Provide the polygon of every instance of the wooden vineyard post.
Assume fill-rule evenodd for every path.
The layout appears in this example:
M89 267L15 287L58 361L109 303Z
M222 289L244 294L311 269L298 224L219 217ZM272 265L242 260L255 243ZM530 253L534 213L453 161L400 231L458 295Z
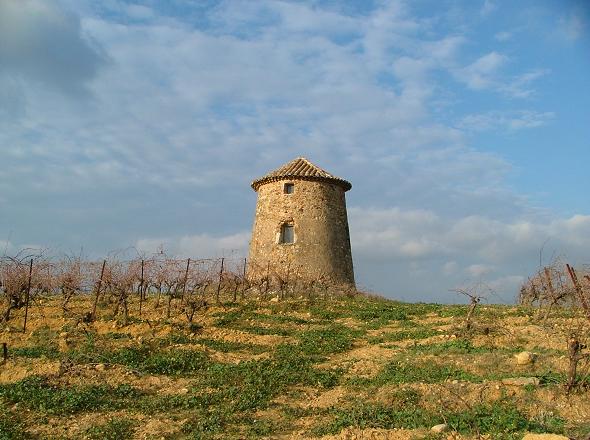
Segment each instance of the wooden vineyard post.
M2 343L2 353L3 363L6 363L8 358L8 347L6 342Z
M105 269L106 263L106 258L103 262L100 277L97 284L97 287L95 299L93 306L92 315L92 320L95 320L96 316L96 310L100 294L101 287Z
M270 262L267 263L266 277L266 281L265 292L264 296L266 300L266 297L269 289L270 279Z
M569 364L568 368L567 377L566 390L568 394L576 386L577 378L577 371L578 363L582 360L584 356L581 352L583 347L580 343L577 336L573 335L568 339L568 352Z
M550 293L552 298L555 298L555 292L552 281L550 272L548 267L545 267L544 270L545 277L547 282Z
M247 258L244 258L243 272L242 275L242 281L241 298L243 302L245 294L246 278L246 272L247 262Z
M551 301L548 306L545 313L544 320L546 321L550 313L551 309L554 304L557 304L558 299L555 291L553 285L549 268L545 266L544 271L544 272L548 287L550 294L550 301Z
M143 294L144 274L144 261L142 258L141 263L141 276L139 290L139 315L141 319L142 313Z
M584 292L577 278L576 272L573 267L572 268L569 264L565 264L575 289L579 297L580 302L583 308L587 318L590 322L590 305L587 300L585 296Z
M32 277L33 259L31 259L30 262L28 278L28 284L25 299L25 312L23 328L23 333L26 332L26 328L28 315L29 302L30 298L31 283Z
M188 279L188 275L190 263L190 258L188 258L186 268L183 285L181 300L181 303L184 304L184 300L186 291L186 286Z
M237 299L237 292L239 288L240 283L238 282L239 278L235 277L235 282L233 290L233 294L232 299L233 303L236 303Z
M219 304L220 300L220 295L221 285L224 267L224 258L222 258L221 261L221 266L219 274L219 278L216 295L216 303Z
M283 294L283 299L284 299L288 292L290 280L290 262L287 267L285 285L285 290Z

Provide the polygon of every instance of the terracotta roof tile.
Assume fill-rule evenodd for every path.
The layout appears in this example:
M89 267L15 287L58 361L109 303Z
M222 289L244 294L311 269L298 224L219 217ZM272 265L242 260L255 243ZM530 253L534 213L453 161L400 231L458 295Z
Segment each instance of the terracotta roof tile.
M308 161L306 158L300 157L287 163L281 167L252 182L252 188L257 191L260 186L266 183L279 180L290 179L298 179L324 181L329 181L340 186L346 191L350 190L352 186L349 182L333 175Z

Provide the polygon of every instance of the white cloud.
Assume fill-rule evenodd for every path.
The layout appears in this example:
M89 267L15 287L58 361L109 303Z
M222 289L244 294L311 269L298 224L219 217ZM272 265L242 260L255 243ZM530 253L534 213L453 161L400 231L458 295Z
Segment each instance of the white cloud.
M329 170L352 180L350 219L355 258L366 281L374 267L387 266L376 281L409 279L406 292L438 292L466 274L473 262L495 268L494 277L513 277L512 265L528 258L549 235L556 249L570 249L579 256L578 236L586 232L586 217L550 222L520 220L533 209L504 182L511 165L499 155L468 148L469 131L534 128L553 120L554 113L535 109L507 112L492 111L463 116L452 103L462 100L446 79L449 73L474 91L493 89L503 97L532 97L532 84L547 72L541 69L504 74L506 66L513 68L519 51L478 53L465 63L463 49L473 54L473 40L461 27L441 27L443 17L413 17L411 5L401 1L381 2L367 13L351 14L316 3L265 1L223 1L210 8L198 5L187 17L175 15L155 1L143 6L116 1L100 2L25 0L23 10L15 10L16 0L0 3L0 8L8 3L20 26L12 30L18 36L22 29L49 29L39 47L63 47L70 56L35 71L22 64L19 80L0 79L0 145L11 145L3 152L0 173L0 205L12 208L0 217L0 226L47 234L69 246L105 247L129 242L150 253L161 244L177 255L200 257L245 253L249 233L219 234L219 229L243 231L251 218L248 181L297 155L306 155ZM70 87L68 77L75 86L90 91L93 99L71 101L54 91ZM81 9L81 19L57 6L62 4ZM444 287L432 273L443 271L449 284ZM36 8L50 11L39 15L22 13ZM72 72L51 76L73 64ZM444 122L449 119L460 121L454 127ZM51 220L40 227L38 217ZM31 216L31 205L40 210Z
M43 84L69 96L84 94L89 81L93 79L101 66L105 63L105 58L95 44L88 41L83 34L79 17L61 8L58 2L51 0L3 0L0 4L0 78L1 83L7 80L1 74L6 74L11 77Z
M426 257L439 250L435 239L425 235L421 235L420 231L433 230L439 223L438 217L432 212L425 210L412 210L404 211L399 208L382 209L372 208L363 208L351 207L349 211L351 230L351 238L355 251L365 258L372 258L401 259Z
M155 16L154 10L144 5L135 4L131 4L125 6L126 13L130 18L138 20L148 20L154 18Z
M4 240L0 240L0 256L6 255L10 254L13 251L14 247L11 243L10 241Z
M242 232L225 236L214 236L207 234L200 234L177 237L159 238L144 238L137 241L135 248L141 253L149 255L163 251L170 255L181 258L205 258L228 257L242 257L247 254L247 249L250 236L250 232Z
M497 9L497 6L495 2L491 0L484 0L480 13L483 16L487 16L489 15Z
M476 278L481 278L491 273L495 270L494 266L483 264L473 264L466 267L466 271L471 277Z
M548 74L550 70L546 69L535 69L517 76L505 84L499 86L499 89L503 92L512 97L519 98L527 98L532 96L535 92L531 85L534 81Z
M509 119L509 127L513 129L528 128L533 128L538 127L544 125L550 121L555 118L555 113L551 112L539 112L525 111L520 113L521 114L517 117Z
M520 288L526 280L526 277L519 275L509 275L489 280L486 284L492 291L488 296L487 301L491 303L500 302L512 303L516 301L518 294Z
M586 24L582 18L581 14L575 12L571 12L568 16L562 16L559 20L559 27L565 37L569 40L573 41L579 39L585 30Z
M15 244L10 241L4 240L0 240L0 258L7 256L10 257L18 257L21 259L25 258L28 256L35 256L45 254L47 253L47 247L39 244L28 243L20 244Z
M464 116L459 122L458 126L463 129L473 131L500 130L516 130L528 128L534 128L542 126L553 120L556 115L552 112L539 112L527 110L519 110L521 111L501 112L496 111L480 114L473 114Z
M482 56L469 65L457 71L458 78L466 83L468 87L476 90L489 88L497 84L497 80L496 76L501 67L507 62L508 58L509 57L494 51Z
M467 66L459 68L453 66L451 70L457 79L465 84L470 88L474 90L484 90L489 89L497 91L513 98L528 98L535 94L535 90L531 87L533 82L549 73L548 69L539 68L531 70L527 72L513 76L509 76L502 72L510 60L508 56L494 51L482 56Z
M42 191L60 191L71 186L68 176L75 175L77 188L96 186L99 181L106 187L140 182L160 186L213 186L239 177L244 163L256 163L262 170L301 152L316 157L333 157L335 152L346 157L369 156L369 160L385 159L392 154L391 139L407 149L461 142L459 131L428 122L428 102L434 91L416 71L426 74L453 59L464 40L459 36L444 36L423 42L414 35L419 26L396 2L376 10L369 17L352 17L303 4L234 2L224 2L215 12L219 26L213 31L192 28L172 19L155 19L149 24L125 24L100 17L85 17L82 21L84 34L99 42L111 60L88 85L96 98L93 103L75 105L58 99L38 87L27 87L28 117L0 134L1 142L14 145L30 127L60 127L36 145L24 144L22 153L38 161L60 156L60 161L35 172L36 179L28 179L24 168L18 178L25 181L42 181ZM235 28L254 19L262 8L272 19L262 24L255 39L232 34ZM374 80L382 72L393 72L402 84L399 88L384 86ZM406 51L416 49L419 58L393 57L387 51ZM122 12L149 15L147 10L130 5ZM337 41L344 32L347 38Z
M540 221L520 220L506 221L474 215L463 217L439 215L432 211L395 208L383 209L354 207L349 210L353 256L363 269L373 264L386 267L391 278L397 280L401 277L408 283L408 271L432 273L432 266L439 267L446 280L442 285L433 284L431 288L448 290L464 282L484 281L492 287L507 301L515 297L519 283L527 275L534 272L538 266L539 250L545 241L545 258L551 255L564 255L573 265L587 261L587 250L590 246L590 216L576 215L569 218ZM429 284L428 279L418 277L414 282L425 285Z
M494 37L497 41L504 42L508 41L513 37L513 33L509 31L502 31L495 34Z
M444 264L442 268L442 273L447 276L450 276L456 273L458 268L458 263L455 261L449 261L445 263Z

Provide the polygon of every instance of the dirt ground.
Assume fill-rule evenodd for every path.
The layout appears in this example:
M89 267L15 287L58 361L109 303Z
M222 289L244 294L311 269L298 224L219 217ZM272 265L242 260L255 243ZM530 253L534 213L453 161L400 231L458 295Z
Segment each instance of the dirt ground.
M404 319L383 319L366 313L365 309L373 306L369 299L309 305L301 301L248 302L247 306L227 304L200 311L191 326L176 304L170 319L153 299L143 306L141 318L134 304L128 324L112 314L113 304L101 303L97 320L85 323L82 318L91 306L90 298L74 298L68 311L63 311L58 298L38 299L29 312L26 332L22 333L23 317L21 309L0 330L0 341L8 347L8 358L0 366L0 404L9 415L0 424L23 435L3 438L130 438L134 439L241 438L402 439L423 438L465 439L486 438L522 438L526 430L480 433L466 428L434 434L427 425L408 429L402 422L381 419L365 408L405 410L417 407L432 415L467 412L509 401L538 433L545 427L580 440L590 433L590 393L582 382L588 381L588 361L579 362L580 386L568 394L563 386L569 364L566 342L570 332L585 325L579 318L564 314L545 321L538 320L534 311L506 306L489 306L477 313L469 330L457 306L431 306L434 311L412 314L412 305L399 305L409 316ZM278 374L280 391L266 390L262 401L227 421L204 396L218 396L233 409L240 396L235 387L248 387L253 374L259 374L257 368L275 368L285 350L300 350L310 374L330 374L336 378L328 386L286 376L283 387L281 374L298 375L298 370ZM59 398L53 411L22 396L19 386L32 378L46 381L48 393L63 390L63 401L70 405L68 390L81 390L91 386L134 390L141 405L109 409L108 403L89 410L74 401L70 414L59 414ZM159 365L133 356L162 355L181 352L198 353L208 364L200 370L184 360L170 366L170 373L155 372ZM232 386L204 380L220 368L236 375ZM538 378L534 385L506 385L505 378ZM531 362L519 366L516 355L524 351L532 353ZM413 401L399 403L400 395L409 395ZM111 421L129 421L127 428ZM208 426L197 423L206 415ZM254 370L241 376L240 368ZM346 418L347 407L354 416Z

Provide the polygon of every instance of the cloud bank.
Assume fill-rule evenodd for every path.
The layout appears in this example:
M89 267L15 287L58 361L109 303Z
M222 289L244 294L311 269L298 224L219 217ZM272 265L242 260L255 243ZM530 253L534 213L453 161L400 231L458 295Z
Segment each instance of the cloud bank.
M554 212L532 201L529 193L512 184L520 168L506 153L506 138L528 145L536 131L562 125L560 113L542 99L541 84L557 73L559 65L541 65L535 60L520 60L524 50L514 43L513 35L528 35L533 31L489 23L506 7L495 2L463 3L460 12L421 10L410 2L394 1L360 4L356 2L219 1L182 3L10 0L0 3L0 167L0 231L14 243L37 242L62 250L83 248L96 257L116 248L132 246L151 253L161 244L180 256L198 257L245 253L254 212L255 196L248 182L300 154L354 183L348 197L353 250L359 285L406 299L445 299L449 288L467 278L488 278L506 297L537 264L539 246L549 238L553 250L583 260L588 227L587 211ZM489 36L477 33L485 23L493 29Z

